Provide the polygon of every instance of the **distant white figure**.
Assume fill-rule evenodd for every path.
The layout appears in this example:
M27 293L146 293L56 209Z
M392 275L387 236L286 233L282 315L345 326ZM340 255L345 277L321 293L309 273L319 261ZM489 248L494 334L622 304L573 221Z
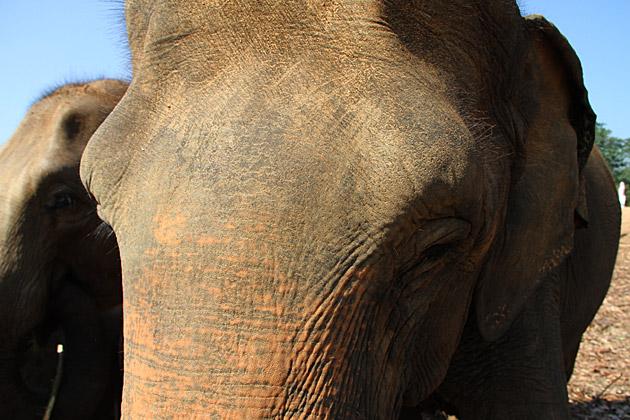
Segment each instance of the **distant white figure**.
M621 180L618 190L618 194L621 207L625 207L626 200L625 189L625 183L622 181Z

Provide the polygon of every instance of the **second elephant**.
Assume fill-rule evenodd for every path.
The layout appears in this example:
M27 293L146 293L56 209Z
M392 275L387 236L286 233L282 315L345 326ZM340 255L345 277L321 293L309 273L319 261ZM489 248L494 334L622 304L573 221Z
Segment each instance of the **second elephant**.
M90 83L67 85L55 90L33 105L14 134L0 150L0 418L22 420L41 419L52 391L53 377L57 376L56 344L63 343L65 347L60 389L52 413L52 419L107 420L118 417L121 381L116 360L120 328L122 295L119 258L115 236L97 231L101 222L96 213L96 204L80 183L78 169L80 158L90 137L118 102L128 86L124 83L113 80L103 80Z

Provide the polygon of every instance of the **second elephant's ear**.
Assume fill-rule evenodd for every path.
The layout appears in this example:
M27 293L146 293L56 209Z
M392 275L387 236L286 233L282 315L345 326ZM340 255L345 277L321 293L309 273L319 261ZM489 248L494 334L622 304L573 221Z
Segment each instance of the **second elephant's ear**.
M580 217L580 172L586 163L594 141L595 115L590 106L583 80L580 62L570 44L555 27L541 16L529 16L524 21L531 48L526 65L526 78L521 89L530 89L535 109L528 121L528 129L512 168L513 179L509 194L504 224L482 270L475 294L476 315L480 331L486 340L495 340L507 330L529 296L546 276L561 263L572 249L576 217Z

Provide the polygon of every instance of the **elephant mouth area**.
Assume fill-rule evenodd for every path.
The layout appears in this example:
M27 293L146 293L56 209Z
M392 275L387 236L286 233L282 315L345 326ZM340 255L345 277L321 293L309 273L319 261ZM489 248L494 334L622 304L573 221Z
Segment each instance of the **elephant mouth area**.
M35 398L47 401L50 397L58 367L58 360L57 345L66 345L66 334L61 320L55 310L56 297L58 293L54 292L47 303L46 313L36 326L19 340L17 355L17 379ZM75 281L69 269L64 268L54 281L59 289L63 283Z
M17 364L20 382L35 396L44 400L49 398L51 392L54 379L57 373L58 360L57 345L65 343L65 332L60 322L48 313L43 321L19 341Z

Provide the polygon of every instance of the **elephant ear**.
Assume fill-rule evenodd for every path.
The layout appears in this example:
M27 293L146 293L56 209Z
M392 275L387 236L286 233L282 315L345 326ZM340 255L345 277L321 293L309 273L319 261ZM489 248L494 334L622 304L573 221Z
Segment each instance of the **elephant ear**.
M526 76L520 83L524 83L521 90L530 89L536 104L528 119L528 129L512 166L513 179L510 189L503 229L499 232L482 270L475 295L476 317L481 334L488 341L496 340L507 330L529 296L546 276L572 251L574 227L587 222L583 190L580 185L581 174L593 145L596 118L590 106L583 81L581 65L573 49L556 27L540 16L531 16L524 19L528 38L532 47L527 59Z

